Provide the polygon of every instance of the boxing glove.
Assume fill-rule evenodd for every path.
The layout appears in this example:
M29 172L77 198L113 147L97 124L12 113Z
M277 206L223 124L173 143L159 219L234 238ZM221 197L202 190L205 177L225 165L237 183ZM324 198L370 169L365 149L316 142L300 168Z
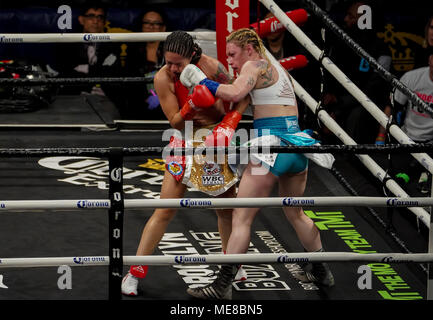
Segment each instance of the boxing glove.
M187 101L181 109L180 112L181 115L184 120L191 120L194 116L196 112L201 108L207 108L213 106L215 103L215 97L211 93L206 86L202 85L198 85L194 87L192 94L187 97Z
M220 124L217 125L213 130L212 134L207 136L205 140L205 145L209 147L210 146L218 146L220 147L229 145L234 134L238 124L241 120L242 116L238 111L234 110L226 114Z
M291 71L295 69L298 69L306 67L308 65L308 61L306 57L303 55L295 55L297 56L293 56L279 60L280 63L286 70Z
M254 23L250 25L250 28L253 28L256 33L262 38L266 37L275 32L285 29L284 25L275 17L269 17L269 18L262 20L258 23ZM293 22L299 26L303 25L307 22L308 18L308 12L304 9L294 9L296 10L286 12L286 14Z
M198 67L192 64L188 64L183 70L180 76L180 80L183 85L188 88L194 87L200 84L205 85L215 97L216 92L220 84L219 83L209 79L206 76Z

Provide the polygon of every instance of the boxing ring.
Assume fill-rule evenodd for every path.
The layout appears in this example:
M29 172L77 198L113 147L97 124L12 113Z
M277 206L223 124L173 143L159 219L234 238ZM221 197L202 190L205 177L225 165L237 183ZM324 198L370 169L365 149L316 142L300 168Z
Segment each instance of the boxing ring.
M6 200L0 199L0 212L29 212L36 210L36 215L49 211L75 211L86 212L96 210L108 212L108 242L107 255L80 255L80 251L72 256L42 257L22 258L0 257L0 271L11 268L37 268L65 266L108 267L108 284L109 300L121 300L120 287L124 266L139 264L162 266L215 265L224 263L261 264L283 264L320 261L346 263L357 262L383 264L427 263L427 300L433 299L433 276L430 267L433 262L433 221L429 212L424 208L433 206L433 197L411 197L367 154L373 152L410 152L429 172L433 173L433 161L424 151L431 151L432 146L416 144L408 138L398 126L390 124L389 120L374 103L345 76L302 31L273 1L263 0L261 1L312 55L349 91L402 145L372 146L358 145L301 86L294 78L295 93L310 109L324 125L342 141L344 145L312 147L269 148L268 152L335 153L354 153L362 164L395 195L391 197L331 196L291 197L276 197L248 199L225 199L194 197L179 199L129 199L125 197L124 177L130 172L125 171L124 156L161 155L163 147L123 148L119 147L101 148L14 148L0 149L0 157L15 159L44 156L103 157L108 159L103 171L108 180L105 190L108 190L108 198L78 198L67 200ZM124 227L125 211L168 207L186 210L197 209L247 207L280 208L286 206L299 206L311 208L360 207L407 208L429 230L428 253L357 253L340 251L319 253L270 253L231 255L211 254L180 254L169 256L156 255L139 257L124 254ZM85 41L82 34L58 35L24 35L7 35L23 38L25 42L70 42ZM110 41L148 41L165 38L167 34L155 33L151 35L141 34L109 34ZM196 39L215 40L215 33L192 33ZM24 85L31 83L46 83L53 80L37 80L19 79L16 83ZM105 79L64 79L64 81L79 81L100 82ZM125 81L148 81L143 78L130 78ZM107 82L120 80L105 78ZM408 92L415 101L418 97ZM235 148L234 152L241 152L240 148ZM14 81L8 78L4 83ZM100 41L107 41L106 37Z

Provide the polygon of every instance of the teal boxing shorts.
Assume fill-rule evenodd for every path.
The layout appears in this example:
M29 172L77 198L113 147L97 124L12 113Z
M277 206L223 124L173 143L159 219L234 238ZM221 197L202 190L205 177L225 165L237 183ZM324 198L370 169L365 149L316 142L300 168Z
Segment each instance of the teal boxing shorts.
M283 146L293 145L306 146L314 144L318 142L313 138L309 137L293 135L300 132L297 116L285 116L283 117L268 117L254 120L254 129L256 129L257 135L259 137L266 135L276 135L280 140L280 145ZM280 176L286 173L298 173L304 171L308 166L308 160L303 153L279 153L272 167L264 163L262 164L265 166L276 176Z

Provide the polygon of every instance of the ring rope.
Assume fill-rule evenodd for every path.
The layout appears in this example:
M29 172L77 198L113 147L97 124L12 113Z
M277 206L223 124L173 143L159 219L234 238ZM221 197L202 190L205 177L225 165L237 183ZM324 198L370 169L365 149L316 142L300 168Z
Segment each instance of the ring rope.
M381 259L377 262L384 262L388 263L395 262L431 262L433 255L429 254L419 254L415 255L401 254L377 254L369 255L370 257L365 260L365 255L349 253L349 255L357 255L352 258L356 261L372 261L369 259ZM315 257L321 261L342 261L346 263L348 255L345 253L340 253L347 256L343 258L338 256L339 253L325 253L329 256L320 258L319 256L309 257L304 253L303 256L299 256L285 255L283 256L279 255L274 258L279 259L279 260L275 262L280 262L287 263L293 259L296 261L314 261ZM202 262L219 264L224 263L242 263L241 261L229 262L226 261L224 262L217 261L213 262L207 262L207 260L201 260L204 259L214 258L209 256L195 256L196 261L189 260L194 256L177 256L175 262L170 262L170 264L178 264L197 263L204 264ZM136 256L130 258L125 256L125 264L129 263L133 264L137 264L137 260L138 261L143 258L148 258L146 257L134 257ZM238 258L245 262L245 258L250 258L243 254ZM389 201L401 201L403 198L390 198ZM226 255L226 259L234 259L233 255ZM7 262L6 259L0 259L0 268L3 262ZM102 257L106 258L105 265L109 262L109 257ZM409 198L408 202L409 201L413 201L417 198ZM75 260L73 265L77 265L77 261ZM146 262L146 264L154 264L151 262ZM164 258L162 257L150 257L153 258ZM217 255L219 256L215 258L221 258L221 255ZM202 201L204 199L198 199L198 201ZM295 199L293 198L284 198L287 199ZM172 199L178 201L180 199ZM253 259L251 263L255 263ZM213 197L212 200L216 200ZM358 199L360 197L355 197ZM424 200L426 198L421 198ZM262 204L259 206L263 206ZM251 258L254 259L254 257Z
M178 198L156 199L124 199L124 208L132 209L155 208L186 208L190 209L231 208L280 207L362 207L366 206L379 207L420 207L433 206L433 197L409 197L405 198L399 197L371 197L353 196L331 197L327 196L325 197L278 197L256 198ZM0 201L0 211L21 210L48 210L107 209L111 208L111 201L108 199L75 199L71 200L4 200Z
M73 43L104 42L119 42L164 41L171 32L132 32L128 33L105 33L101 34L95 33L96 34L87 33L89 34L77 33L31 33L27 34L5 33L0 34L3 43L19 44L24 43ZM194 40L203 40L216 41L216 31L204 31L202 32L188 32Z
M380 153L419 153L426 150L433 151L433 144L428 143L424 143L405 145L396 144L380 145L369 144L361 145L354 144L343 145L328 145L296 146L297 145L284 146L240 147L242 146L220 147L198 147L174 148L153 146L147 147L128 147L122 148L123 154L128 156L149 155L161 155L162 151L170 152L177 155L188 155L201 154L203 151L233 153L246 152L255 153L259 152L264 153L347 153L359 154ZM52 155L71 155L92 156L99 155L101 156L109 154L111 147L79 148L54 148L0 148L0 156L5 157Z
M356 155L360 161L372 174L375 177L381 182L386 178L386 186L396 197L409 197L409 195L401 188L399 184L390 177L370 156L360 154ZM338 124L325 110L321 110L318 114L319 119L325 124L328 129L332 132L346 145L357 145L355 141L341 128ZM317 103L301 85L292 77L293 82L296 95L314 112L317 105ZM423 222L426 227L430 229L430 214L425 209L421 208L410 207L409 209L417 218Z
M16 79L12 78L0 78L0 84L7 86L7 85L14 86L40 85L47 84L78 84L101 83L141 83L143 82L148 83L153 82L153 76L146 76L144 77L99 77L85 78L81 77L75 78L35 78L31 79L27 78L20 78Z
M327 13L320 8L313 0L305 0L306 3L317 17L322 20L322 22L338 36L356 53L367 61L381 76L385 80L391 83L395 87L396 87L408 97L413 103L421 108L432 116L433 116L433 108L432 108L420 98L404 84L397 79L397 78L384 68L357 43L334 22L332 20Z
M148 256L123 256L123 265L155 265L159 266L170 265L184 265L205 264L209 265L232 264L247 264L311 262L342 262L346 263L353 262L403 263L425 263L433 262L433 254L420 253L414 254L390 253L373 253L367 254L344 252L329 252L313 253L287 253L283 254L273 253L247 254L212 254L206 255ZM24 258L0 258L0 268L33 267L53 267L61 265L76 266L80 267L87 266L105 266L109 265L109 256L77 256L75 257L46 257Z
M322 64L349 93L360 102L363 107L384 127L388 124L388 118L377 105L372 102L364 93L327 57L323 57ZM318 60L322 52L302 30L287 17L281 9L277 6L273 0L260 0L286 28L312 55L317 60ZM414 144L415 142L411 139L396 125L390 125L390 131L400 144ZM425 153L422 154L412 153L412 156L433 175L433 159Z
M395 228L391 225L385 222L380 216L376 210L369 206L367 206L366 209L373 218L383 227L385 231L395 242L400 248L400 249L406 253L412 254L413 252L409 249L405 243L397 234ZM347 191L353 196L359 196L359 194L338 170L332 167L331 172L334 176ZM428 269L424 264L420 264L420 267L425 274L428 274Z

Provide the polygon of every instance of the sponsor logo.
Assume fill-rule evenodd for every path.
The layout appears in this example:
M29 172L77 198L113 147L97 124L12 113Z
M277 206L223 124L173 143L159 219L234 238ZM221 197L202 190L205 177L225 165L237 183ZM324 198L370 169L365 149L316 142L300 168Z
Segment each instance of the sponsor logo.
M73 260L74 263L77 264L83 264L93 262L104 262L106 261L105 257L74 257Z
M6 204L4 203L0 203L0 207L1 209L5 209L6 208Z
M298 262L309 262L309 259L307 258L290 258L286 255L282 255L284 256L280 256L277 258L277 262L280 263Z
M168 163L167 168L170 173L174 176L178 176L182 174L183 173L183 169L182 165L175 161L171 161L173 162Z
M86 34L83 36L83 40L86 41L90 42L91 41L111 41L111 39L109 35L98 35L90 34Z
M217 164L212 162L210 163L206 162L203 167L203 170L206 174L211 175L216 175L220 173L221 171L220 166Z
M284 206L288 206L305 205L314 205L314 200L312 199L302 199L298 200L290 197L291 198L284 198L282 202Z
M77 208L109 208L110 206L110 202L108 201L101 201L83 200L79 200L77 203Z
M300 265L295 262L293 263L284 263L283 267L284 266L287 270L297 281L296 281L302 288L302 289L307 291L314 290L319 290L319 288L312 282L305 281L301 279L304 272ZM269 231L256 231L256 233L259 237L270 250L274 253L281 253L279 254L287 253L287 250L277 240Z
M180 206L183 207L201 207L210 206L212 205L212 201L208 200L197 200L185 199L181 199L180 202Z
M109 166L108 161L97 158L87 157L49 157L40 159L38 163L42 166L49 169L62 171L67 176L59 181L75 185L75 186L94 187L105 191L109 189L109 183L107 178L109 174ZM130 194L139 195L148 198L156 199L160 197L160 192L155 192L149 189L142 188L132 183L133 179L140 178L140 185L162 185L163 176L158 172L152 170L165 171L165 164L162 159L153 159L159 161L157 166L157 162L153 160L145 166L153 171L143 170L135 170L124 167L122 169L122 180L128 182L123 184L123 189L126 194Z
M22 38L10 38L5 36L1 36L0 39L0 43L20 43L24 42L24 39Z
M220 175L216 176L202 175L202 185L204 186L223 185L224 185L224 180L225 182L224 176Z
M81 257L74 257L73 260L74 263L79 264L83 264L82 259Z
M175 256L175 259L174 257L175 262L179 264L192 263L204 263L206 262L206 258L204 257L200 257L182 256Z
M380 261L387 263L394 263L403 262L405 263L409 262L413 262L413 260L409 259L396 259L391 256L389 257L385 257Z
M112 180L117 182L121 182L122 174L122 168L115 168L111 171L110 176Z
M419 206L419 202L417 201L405 200L407 201L398 200L397 198L387 199L387 205L390 206Z
M211 162L207 162L202 166L203 170L205 173L202 177L202 185L205 186L220 185L224 185L224 177L221 173L221 169L219 165L215 163Z

